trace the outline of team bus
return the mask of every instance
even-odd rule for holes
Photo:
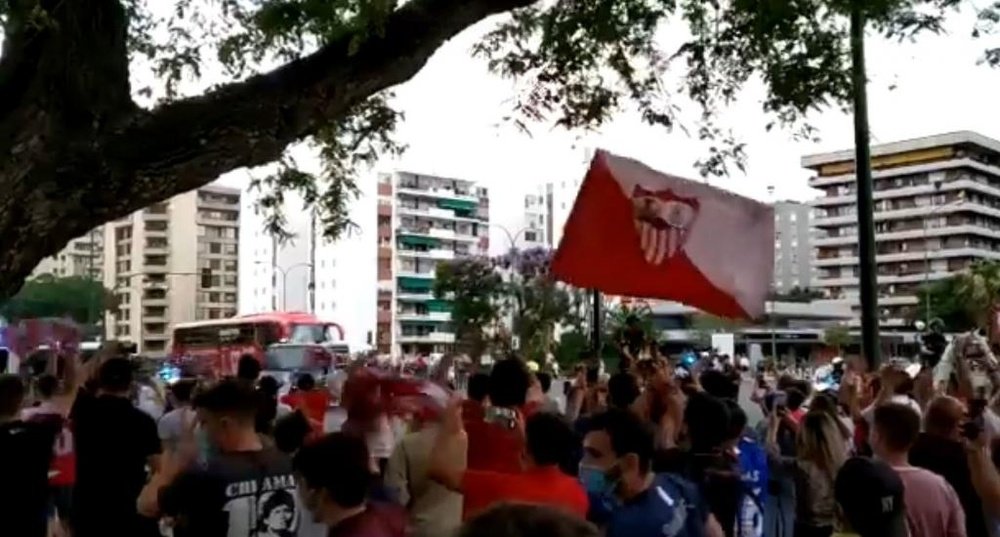
[[[349,348],[344,341],[344,330],[339,324],[320,320],[312,314],[297,312],[276,312],[238,316],[230,319],[210,320],[179,324],[174,327],[170,357],[172,364],[190,374],[215,378],[235,374],[239,359],[246,354],[259,359],[264,370],[275,371],[297,371],[326,369],[348,359]]]

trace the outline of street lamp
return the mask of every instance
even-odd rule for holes
[[[942,182],[934,182],[934,188],[931,198],[932,207],[928,214],[928,218],[923,219],[924,255],[924,282],[925,304],[925,323],[929,326],[931,318],[930,268],[930,254],[929,222],[936,212],[942,209],[949,207],[956,207],[962,205],[965,200],[964,191],[959,191],[957,199],[941,205],[934,205],[934,199],[941,189]]]
[[[304,267],[312,268],[313,264],[306,262],[298,263],[291,266],[286,269],[282,269],[279,265],[273,263],[272,268],[282,274],[282,295],[281,304],[283,309],[287,309],[287,292],[288,276],[294,269]],[[257,260],[256,265],[266,265],[268,264]],[[276,284],[272,283],[272,286],[276,288]],[[313,285],[312,281],[309,285]]]
[[[768,322],[770,330],[771,348],[771,357],[776,365],[779,361],[777,346],[777,339],[775,321],[775,303],[774,296],[777,292],[777,287],[772,280],[771,289],[772,293],[768,315]],[[775,189],[774,185],[767,185],[767,193],[773,208],[775,205],[775,200],[774,195]],[[777,241],[777,234],[775,238]]]
[[[497,223],[490,223],[490,225],[499,229],[505,234],[509,241],[509,254],[511,257],[510,273],[508,277],[508,283],[513,287],[514,279],[514,272],[518,267],[519,254],[517,249],[516,240],[524,233],[530,229],[527,227],[522,228],[515,233],[511,233],[507,227]],[[514,324],[515,320],[515,314],[512,300],[508,298],[508,306],[511,310],[510,315],[510,328],[513,335],[515,330]]]

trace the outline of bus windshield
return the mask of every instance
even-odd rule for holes
[[[298,344],[318,344],[337,340],[336,331],[332,325],[326,324],[308,323],[310,324],[293,324],[290,328],[289,343]]]

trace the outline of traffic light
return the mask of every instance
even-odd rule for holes
[[[213,274],[211,268],[203,268],[201,272],[201,288],[209,288],[213,287],[212,278]]]

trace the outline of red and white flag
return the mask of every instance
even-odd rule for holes
[[[564,229],[563,237],[551,265],[551,272],[557,279],[581,288],[595,288],[609,294],[679,301],[712,314],[733,318],[755,318],[763,315],[774,269],[774,213],[770,206],[705,184],[660,173],[637,161],[597,151]]]

